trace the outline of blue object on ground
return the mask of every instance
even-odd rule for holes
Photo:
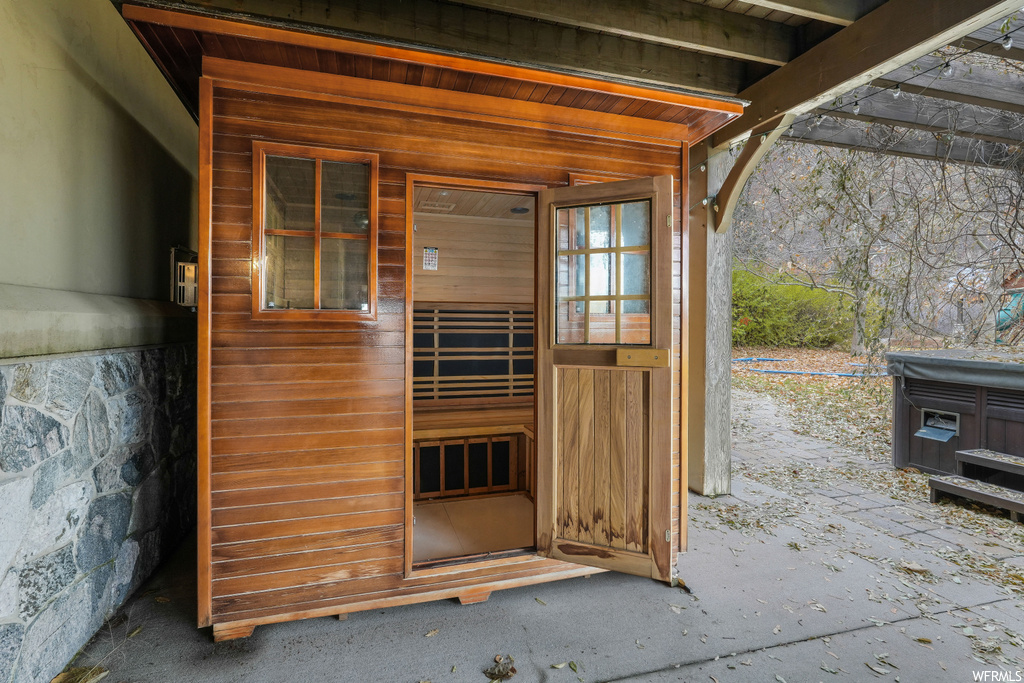
[[[765,369],[760,369],[750,368],[749,371],[773,374],[815,375],[826,376],[859,377],[877,377],[886,376],[887,373],[848,373],[828,372],[806,371],[769,370]]]
[[[732,363],[733,362],[792,362],[796,359],[787,359],[765,358],[751,358],[741,358],[733,359]]]

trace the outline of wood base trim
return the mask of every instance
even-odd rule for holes
[[[458,600],[461,605],[467,605],[485,602],[489,599],[492,591],[485,591],[483,592],[467,593],[458,597]]]
[[[248,637],[252,635],[255,629],[255,625],[242,622],[229,622],[221,624],[213,624],[213,630],[214,642],[221,642],[235,639]]]
[[[456,587],[411,594],[374,598],[368,595],[366,600],[319,608],[296,611],[225,622],[214,626],[215,630],[219,626],[234,628],[254,628],[259,625],[280,623],[302,619],[339,615],[339,609],[345,609],[349,613],[449,599],[457,599],[472,592],[465,586]],[[489,592],[585,576],[603,572],[604,570],[572,564],[565,564],[560,567],[550,569],[542,573],[512,579],[491,581],[480,584],[478,588],[485,589]]]

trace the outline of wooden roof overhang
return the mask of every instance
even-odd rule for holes
[[[207,76],[226,81],[258,84],[264,90],[351,103],[436,113],[528,126],[588,133],[604,137],[696,144],[742,114],[743,100],[679,92],[433,52],[140,5],[123,4],[122,14],[192,114],[198,119],[200,77]]]

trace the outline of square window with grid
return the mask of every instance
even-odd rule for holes
[[[557,254],[556,277],[556,341],[560,344],[632,344],[645,345],[651,343],[651,201],[635,201],[556,209]]]

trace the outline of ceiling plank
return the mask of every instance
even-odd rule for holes
[[[715,134],[714,143],[718,147],[747,134],[756,126],[780,118],[787,113],[799,115],[812,110],[861,85],[953,41],[958,37],[979,29],[1019,8],[1020,0],[891,0],[742,91],[739,95],[752,103],[740,117]]]
[[[598,3],[587,0],[457,0],[462,4],[631,38],[648,42],[780,66],[795,57],[796,30],[791,26],[689,2],[674,0],[649,0],[641,4],[631,0],[608,0]]]
[[[904,65],[873,81],[875,86],[892,87],[899,83],[903,91],[920,94],[952,101],[1005,110],[1024,114],[1024,78],[1017,74],[1007,73],[976,66],[969,67],[961,63],[953,62],[954,72],[950,77],[939,77],[939,70],[943,63],[943,59],[927,56],[916,60],[913,64]]]
[[[735,96],[744,78],[745,64],[738,60],[681,50],[671,46],[657,45],[633,39],[433,0],[245,0],[245,20],[267,22],[284,28],[380,41],[412,47],[426,47],[443,53],[482,58],[510,64],[545,68],[559,73],[586,74],[605,79]],[[202,8],[182,0],[161,0],[157,7],[188,12],[204,11],[222,17],[238,18],[238,0],[201,0]]]
[[[972,165],[999,166],[1010,162],[1014,155],[1003,144],[965,138],[954,138],[950,141],[929,133],[849,121],[838,121],[832,118],[827,118],[819,125],[810,128],[806,122],[795,123],[791,133],[787,132],[782,136],[783,140],[850,149],[870,151],[929,160],[954,162]]]
[[[887,0],[743,0],[748,4],[776,11],[780,11],[808,18],[838,25],[847,26],[876,8],[883,4]]]
[[[959,136],[1010,144],[1024,143],[1024,118],[1002,110],[975,106],[953,105],[949,101],[906,93],[897,99],[893,99],[890,92],[877,88],[861,88],[855,97],[844,97],[844,105],[838,109],[833,108],[824,113],[832,116],[870,123],[877,123],[937,133],[954,133]],[[859,105],[859,114],[853,114],[852,107],[856,101]]]

